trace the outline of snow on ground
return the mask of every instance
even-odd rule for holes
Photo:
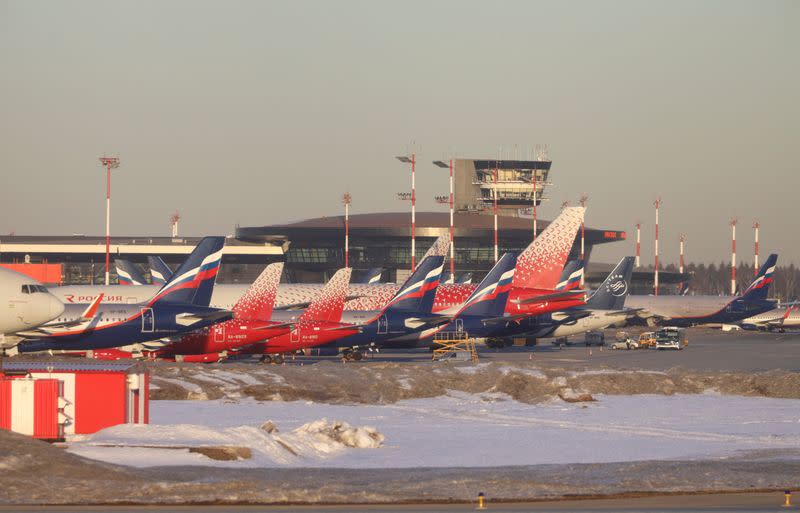
[[[138,466],[208,464],[236,467],[266,467],[279,466],[355,468],[472,467],[655,460],[720,458],[755,449],[776,449],[800,446],[800,400],[754,397],[702,395],[674,395],[600,396],[597,403],[567,403],[555,400],[535,405],[517,402],[501,394],[471,394],[452,392],[445,396],[428,399],[406,400],[387,405],[337,405],[300,401],[289,402],[223,401],[151,401],[151,426],[120,426],[70,444],[70,451],[90,458]],[[317,437],[303,432],[304,425],[324,418],[347,422],[353,426],[373,426],[386,438],[381,447],[367,449],[352,448],[326,440],[319,447]],[[163,449],[98,447],[102,442],[152,446],[166,442],[171,444],[244,446],[253,449],[253,459],[234,461],[214,461],[197,454]],[[293,458],[258,426],[270,419],[281,430],[277,435],[299,454]]]

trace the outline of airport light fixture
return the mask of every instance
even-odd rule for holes
[[[403,163],[411,163],[411,191],[410,195],[411,205],[411,267],[412,271],[416,267],[415,242],[415,172],[416,156],[413,152],[410,157],[406,156],[397,156],[396,159]]]
[[[106,168],[107,187],[106,188],[107,195],[106,202],[106,247],[105,270],[105,285],[109,286],[110,249],[110,215],[111,175],[111,169],[115,169],[119,167],[120,161],[118,157],[109,157],[105,155],[99,158],[100,163]]]
[[[450,232],[450,279],[454,280],[455,275],[454,270],[454,194],[453,171],[453,159],[451,158],[447,164],[439,160],[432,163],[438,167],[449,169],[449,202],[450,224],[449,228]],[[440,198],[444,199],[444,197],[436,197],[437,201],[444,204],[444,201],[439,201]]]

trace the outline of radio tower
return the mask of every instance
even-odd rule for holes
[[[684,273],[685,264],[684,259],[684,249],[685,235],[681,233],[680,238],[680,252],[679,267],[679,271],[681,274]]]
[[[654,295],[658,297],[659,291],[659,213],[661,202],[660,196],[654,203],[655,207],[655,238],[654,253],[655,257],[654,278]]]
[[[343,196],[342,201],[345,207],[345,268],[349,268],[349,207],[351,203],[351,196],[349,192],[345,192]]]
[[[109,286],[110,249],[110,206],[111,184],[111,169],[115,169],[119,167],[120,161],[118,157],[107,157],[105,155],[99,158],[100,163],[106,168],[107,175],[106,222],[106,247],[105,270],[105,285]]]
[[[753,225],[755,237],[754,240],[754,274],[757,275],[759,270],[759,233],[760,223],[756,220]]]
[[[635,263],[635,267],[639,268],[641,264],[640,259],[640,254],[641,244],[640,235],[641,223],[636,223],[636,242]]]
[[[407,156],[398,156],[397,159],[404,163],[411,163],[411,192],[410,196],[411,204],[411,268],[412,272],[416,268],[415,237],[415,164],[416,162],[415,153],[412,153],[410,158]]]
[[[171,215],[170,219],[172,231],[172,237],[174,238],[178,237],[178,227],[179,221],[181,217],[178,211],[176,211]]]
[[[732,245],[731,268],[731,295],[736,295],[736,229],[737,219],[731,219],[730,225],[732,229]]]

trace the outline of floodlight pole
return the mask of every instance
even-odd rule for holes
[[[681,233],[680,238],[680,252],[679,267],[679,271],[682,275],[684,272],[685,265],[684,258],[684,249],[685,235]]]
[[[533,185],[533,212],[532,210],[533,218],[533,239],[531,239],[535,241],[537,234],[537,169],[533,169],[532,173],[533,175],[532,183]]]
[[[449,232],[450,234],[450,279],[455,280],[454,269],[454,200],[453,159],[449,158],[449,164],[446,164],[442,161],[438,160],[433,162],[434,165],[441,168],[449,167],[449,187],[450,191],[449,198],[450,220]],[[437,201],[443,204],[443,197],[437,197]]]
[[[499,261],[498,233],[498,224],[497,201],[497,194],[498,172],[499,162],[496,162],[493,177],[493,206],[494,228],[494,254],[495,262]]]
[[[760,223],[756,220],[753,225],[755,237],[754,241],[754,274],[757,275],[759,271],[759,233]]]
[[[345,207],[345,268],[349,268],[349,207],[351,203],[351,196],[349,192],[346,192],[343,196],[343,203]]]
[[[654,254],[655,258],[654,275],[654,295],[659,296],[659,213],[661,202],[660,196],[654,203],[655,207],[655,235]]]
[[[415,202],[416,198],[415,191],[415,171],[416,157],[415,153],[412,153],[410,158],[406,156],[395,157],[402,162],[411,164],[411,241],[411,269],[412,271],[416,268],[415,243]]]
[[[635,262],[635,266],[637,269],[641,265],[640,261],[641,243],[640,235],[641,227],[641,223],[636,223],[636,241]]]
[[[731,295],[736,295],[736,231],[737,219],[733,218],[730,223],[732,231],[732,239],[731,270]]]
[[[106,207],[106,233],[105,240],[106,244],[105,267],[105,286],[109,285],[110,252],[110,217],[111,173],[111,169],[119,167],[120,162],[118,157],[108,157],[104,156],[99,158],[102,165],[106,167],[107,188]]]

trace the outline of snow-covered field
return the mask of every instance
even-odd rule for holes
[[[800,400],[703,394],[685,395],[600,395],[592,403],[567,403],[557,399],[538,404],[520,403],[503,394],[451,392],[444,396],[376,405],[242,400],[182,401],[151,401],[151,426],[119,426],[71,442],[68,451],[94,459],[143,467],[162,465],[214,465],[230,467],[329,467],[352,468],[475,467],[578,463],[596,463],[653,460],[726,458],[742,450],[800,448]],[[230,446],[251,448],[252,458],[235,461],[216,461],[184,449],[160,449],[164,446]],[[280,430],[271,434],[259,427],[268,419]],[[332,421],[343,421],[353,427],[342,426],[332,435]],[[330,422],[310,424],[325,418]]]

